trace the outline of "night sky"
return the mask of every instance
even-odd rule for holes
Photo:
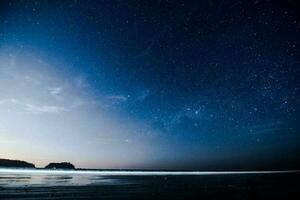
[[[41,167],[52,161],[70,161],[78,167],[93,168],[166,169],[226,169],[290,169],[299,167],[300,143],[300,5],[297,1],[251,1],[247,0],[171,1],[8,1],[0,2],[0,157],[30,161]]]

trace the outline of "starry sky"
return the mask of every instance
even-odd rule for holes
[[[290,169],[299,167],[300,145],[300,107],[300,6],[297,1],[229,0],[188,1],[70,1],[5,1],[0,2],[0,157],[25,160],[42,167],[51,162],[69,161],[82,168],[171,169],[229,170],[236,169]]]

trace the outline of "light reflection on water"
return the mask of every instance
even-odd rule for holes
[[[94,174],[75,174],[77,173],[68,174],[38,173],[24,173],[26,174],[18,173],[9,173],[0,171],[0,187],[23,187],[32,186],[30,187],[37,186],[65,186],[88,185],[106,185],[127,184],[131,184],[124,179],[120,179],[116,177],[111,177]]]
[[[149,176],[194,176],[237,175],[264,174],[270,174],[297,173],[300,172],[296,170],[280,171],[234,171],[236,172],[228,171],[223,172],[219,171],[217,172],[209,171],[211,172],[189,171],[191,172],[171,171],[107,171],[73,170],[43,170],[15,169],[8,169],[0,168],[0,189],[4,187],[40,187],[63,186],[74,186],[97,185],[122,185],[137,184],[136,179],[132,178],[139,175],[144,177]]]

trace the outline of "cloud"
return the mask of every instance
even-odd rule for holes
[[[47,113],[58,113],[62,111],[66,111],[67,110],[63,107],[55,106],[50,106],[46,105],[40,106],[30,104],[26,104],[25,106],[25,110],[34,114]]]
[[[62,100],[63,99],[62,94],[63,88],[61,87],[50,87],[52,88],[48,88],[48,90],[51,96],[52,96],[56,99],[58,100]]]
[[[128,100],[128,97],[121,95],[107,95],[106,98],[108,100],[113,104],[118,104],[124,102]]]
[[[64,107],[53,105],[37,105],[29,103],[26,103],[14,98],[7,98],[9,99],[4,99],[0,100],[0,105],[13,105],[21,107],[21,109],[22,109],[33,114],[52,113],[58,113],[63,111],[67,111],[68,110]]]
[[[12,104],[16,104],[17,102],[17,100],[13,98],[9,98],[11,99],[4,99],[0,100],[0,105],[11,103]]]
[[[62,88],[60,87],[54,87],[52,88],[48,88],[49,91],[51,95],[55,96],[59,95],[62,91]]]
[[[86,106],[97,106],[101,105],[101,101],[97,100],[92,100],[77,98],[76,98],[72,101],[71,101],[70,105],[70,109],[78,108]]]
[[[38,85],[42,83],[37,79],[29,75],[24,75],[23,79],[28,82]]]

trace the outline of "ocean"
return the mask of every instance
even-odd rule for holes
[[[184,199],[241,199],[245,200],[250,199],[300,199],[300,185],[299,172],[295,171],[259,172],[170,172],[160,171],[156,172],[142,171],[62,171],[40,170],[0,169],[0,199]]]

